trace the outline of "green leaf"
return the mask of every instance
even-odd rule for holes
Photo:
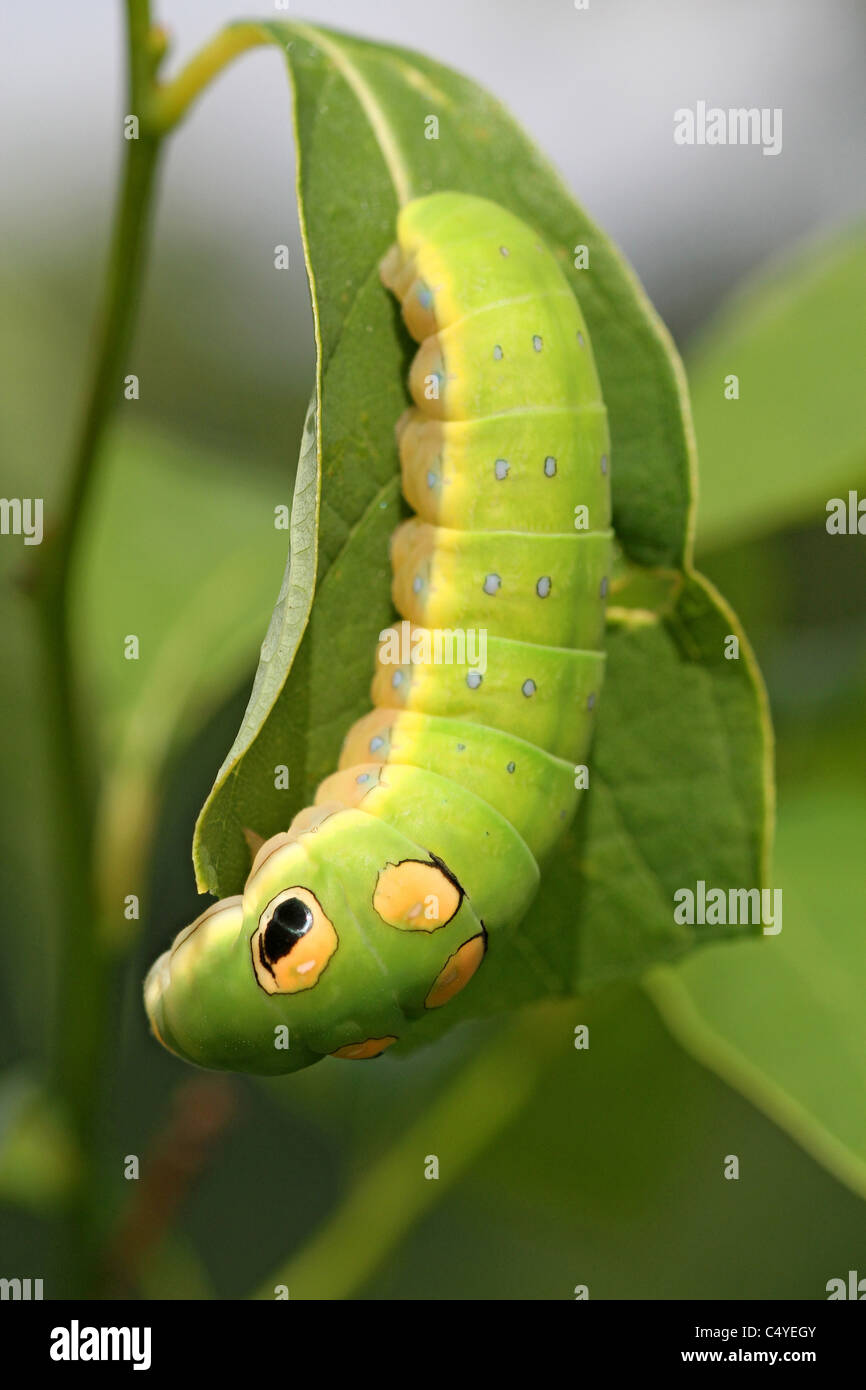
[[[268,25],[263,31],[287,50],[294,90],[300,200],[319,351],[318,409],[319,529],[308,498],[313,460],[300,480],[293,547],[317,548],[318,592],[306,636],[298,651],[299,631],[274,620],[279,643],[268,678],[258,682],[238,740],[225,762],[197,830],[196,861],[200,887],[219,893],[234,891],[250,866],[243,826],[263,832],[287,822],[330,769],[346,726],[366,708],[376,634],[392,619],[387,543],[400,507],[394,424],[407,402],[405,379],[412,352],[390,297],[378,281],[378,263],[394,236],[399,199],[439,188],[463,188],[495,198],[538,227],[569,274],[589,322],[610,413],[614,458],[616,524],[621,541],[637,560],[676,565],[687,554],[691,464],[678,365],[659,322],[629,270],[501,106],[467,79],[419,55],[297,25]],[[257,775],[279,747],[291,749],[291,793],[276,791]],[[440,140],[424,140],[424,124],[431,107],[440,113]],[[573,270],[574,245],[590,247],[590,270]],[[273,671],[289,672],[293,675],[277,696]]]
[[[398,201],[436,189],[457,188],[492,197],[538,228],[559,258],[587,316],[611,420],[615,525],[632,567],[616,602],[640,607],[656,594],[654,611],[623,617],[615,627],[587,810],[559,857],[539,903],[544,925],[474,994],[473,1012],[621,976],[688,949],[696,937],[673,923],[672,889],[702,877],[718,886],[760,883],[767,847],[767,724],[756,669],[735,619],[689,570],[692,444],[681,368],[664,331],[631,273],[506,112],[471,82],[419,55],[297,25],[269,25],[267,34],[285,43],[294,87],[300,199],[317,334],[317,430],[307,433],[297,480],[290,563],[245,721],[198,822],[194,851],[199,887],[223,896],[241,890],[251,863],[243,829],[267,836],[284,827],[334,765],[347,727],[368,708],[376,636],[392,619],[388,538],[402,510],[393,425],[407,403],[406,372],[414,350],[378,277],[378,262],[393,239]],[[740,636],[742,660],[724,661],[723,639],[729,632]],[[275,789],[273,768],[288,761],[290,790]],[[590,270],[573,269],[574,246],[590,247]],[[440,140],[424,140],[425,116],[439,114]],[[315,567],[317,586],[313,607],[308,583]]]
[[[701,479],[698,540],[703,551],[782,529],[795,522],[823,517],[827,500],[857,486],[866,476],[866,398],[862,383],[863,302],[866,297],[866,237],[861,227],[828,244],[813,246],[758,279],[732,300],[689,357],[689,378],[701,458]],[[725,399],[725,379],[730,373],[739,377],[739,400]]]
[[[16,1069],[6,1073],[0,1082],[0,1200],[27,1208],[38,1213],[50,1212],[59,1205],[73,1188],[79,1173],[80,1156],[69,1133],[57,1102],[26,1072]]]
[[[140,890],[161,774],[176,745],[233,691],[255,658],[261,619],[277,584],[285,546],[285,531],[275,529],[275,506],[288,504],[288,495],[261,475],[244,476],[217,456],[201,453],[141,426],[122,430],[113,439],[97,483],[88,521],[74,603],[75,633],[100,744],[104,774],[97,836],[104,904],[110,930],[121,931],[123,897]],[[138,639],[138,657],[128,657],[130,637]]]
[[[783,928],[780,934],[755,941],[734,952],[706,951],[673,969],[659,968],[648,975],[647,987],[669,1028],[687,1050],[715,1071],[791,1135],[807,1152],[855,1191],[866,1197],[866,1017],[862,1006],[866,981],[866,942],[863,931],[862,848],[866,803],[862,794],[840,789],[819,789],[789,800],[778,820],[777,879],[783,894]]]

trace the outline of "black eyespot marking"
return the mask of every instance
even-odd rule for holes
[[[456,889],[460,895],[461,901],[466,895],[465,891],[458,879],[441,858],[432,851],[428,849],[428,853],[432,862]]]
[[[298,898],[289,898],[279,903],[275,909],[265,931],[262,943],[264,954],[269,962],[276,962],[288,954],[300,938],[310,930],[313,924],[313,915],[308,906]]]
[[[285,889],[269,901],[259,917],[257,930],[250,940],[254,971],[258,985],[268,994],[290,995],[311,989],[317,984],[339,946],[339,940],[335,927],[324,911],[320,902],[311,891],[299,884]]]

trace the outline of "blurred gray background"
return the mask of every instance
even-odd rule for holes
[[[863,210],[866,97],[862,76],[866,18],[861,0],[597,0],[580,12],[571,0],[439,0],[434,6],[418,0],[290,0],[289,14],[415,47],[467,72],[502,98],[558,166],[577,197],[623,248],[681,343],[752,266],[798,240],[849,220]],[[242,57],[207,93],[167,151],[139,358],[150,379],[143,411],[249,453],[295,452],[297,401],[286,415],[286,429],[248,407],[227,382],[275,400],[288,381],[312,379],[312,334],[301,257],[276,283],[271,269],[274,243],[286,241],[298,250],[291,125],[285,72],[278,52],[256,51]],[[90,322],[120,149],[120,118],[125,110],[122,6],[109,0],[63,3],[6,4],[2,65],[3,186],[2,234],[7,270],[49,278],[60,303],[44,307],[81,326],[81,345],[73,329],[67,354],[70,391]],[[673,111],[702,99],[717,105],[783,108],[783,153],[772,159],[754,147],[679,147],[672,142]],[[154,14],[173,34],[170,73],[224,21],[242,16],[286,16],[267,0],[162,0]]]

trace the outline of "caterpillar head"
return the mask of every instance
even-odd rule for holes
[[[152,966],[145,984],[145,1003],[154,1034],[163,1045],[186,1060],[210,1068],[277,1074],[300,1070],[327,1055],[359,1059],[376,1057],[403,1035],[409,1021],[445,1004],[468,982],[483,958],[487,938],[459,883],[437,856],[420,850],[396,830],[357,810],[317,808],[318,824],[272,837],[258,851],[243,894],[213,903]]]

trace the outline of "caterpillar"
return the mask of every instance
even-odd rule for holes
[[[410,1035],[415,1023],[465,990],[511,932],[533,933],[531,906],[543,865],[575,811],[603,675],[605,606],[611,550],[608,421],[583,314],[554,254],[531,228],[500,205],[474,196],[444,191],[409,202],[399,211],[396,242],[380,264],[381,279],[399,302],[408,333],[420,344],[408,372],[412,405],[396,425],[404,497],[413,513],[392,536],[393,600],[402,623],[380,635],[370,710],[349,729],[337,767],[287,829],[259,845],[242,894],[213,903],[150,968],[144,1002],[155,1038],[180,1057],[204,1067],[271,1074],[297,1071],[325,1057],[371,1059]],[[487,658],[472,665],[454,645],[470,629],[483,636]]]

